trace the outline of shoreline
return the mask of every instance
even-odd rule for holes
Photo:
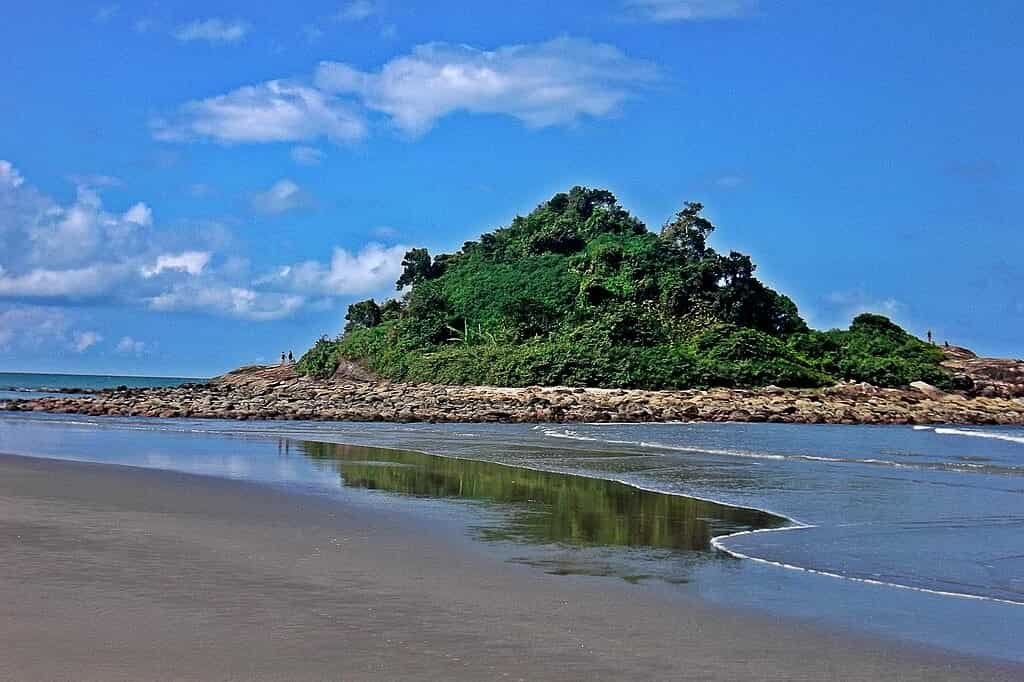
[[[0,409],[83,414],[93,416],[289,420],[488,423],[770,422],[774,423],[887,424],[1024,425],[1024,398],[1013,391],[1000,396],[948,393],[925,384],[903,389],[878,388],[869,384],[842,384],[820,389],[786,389],[775,387],[752,389],[663,390],[538,387],[516,388],[398,384],[380,381],[318,380],[295,374],[291,366],[242,368],[204,384],[188,384],[176,387],[106,389],[84,396],[61,396],[6,400]]]
[[[452,522],[427,521],[408,511],[377,504],[371,508],[253,483],[141,468],[0,455],[0,502],[5,512],[0,537],[7,547],[0,579],[0,634],[11,652],[0,665],[4,676],[26,679],[70,677],[89,679],[253,677],[303,679],[330,677],[487,679],[510,675],[531,678],[629,677],[642,678],[694,675],[703,679],[786,678],[1014,679],[1021,666],[836,630],[824,630],[814,624],[714,606],[685,595],[611,579],[554,576],[507,562],[467,540]]]
[[[965,592],[946,591],[889,581],[883,581],[831,572],[778,561],[748,554],[729,548],[727,544],[729,539],[756,533],[774,533],[818,528],[816,524],[805,522],[788,513],[765,507],[732,502],[704,495],[669,491],[643,486],[634,481],[620,478],[599,476],[585,472],[568,473],[519,463],[515,464],[483,460],[493,466],[526,471],[595,479],[619,484],[642,492],[686,498],[730,508],[739,511],[764,513],[784,521],[784,526],[738,531],[710,537],[709,543],[712,548],[736,559],[763,564],[786,570],[822,576],[830,579],[855,582],[938,596],[1024,607],[1024,602],[1020,601]],[[408,447],[372,445],[334,441],[319,441],[326,445],[337,445],[351,447],[365,447],[396,452],[408,452],[429,457],[474,462],[481,461],[471,457]],[[57,460],[62,461],[80,461],[76,460]]]

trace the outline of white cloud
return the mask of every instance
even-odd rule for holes
[[[661,23],[668,22],[710,20],[735,18],[749,15],[757,9],[760,0],[624,0],[624,5],[629,15],[634,18]]]
[[[159,311],[198,311],[256,321],[269,321],[287,317],[299,310],[305,302],[304,296],[271,292],[262,292],[246,287],[215,284],[183,284],[149,299],[149,308]]]
[[[276,284],[302,293],[335,296],[361,295],[390,289],[401,273],[401,261],[409,247],[401,245],[387,247],[372,242],[356,253],[340,248],[335,248],[330,263],[326,264],[316,261],[307,261],[294,265],[281,268],[272,274],[257,281],[263,284]]]
[[[75,200],[63,206],[26,183],[10,163],[0,163],[0,344],[6,347],[37,334],[51,340],[58,339],[63,347],[87,349],[100,341],[100,334],[80,329],[72,332],[66,319],[50,310],[84,301],[99,304],[146,308],[159,311],[190,311],[257,321],[282,319],[302,310],[322,310],[335,304],[336,298],[388,290],[400,273],[405,247],[370,244],[355,253],[336,248],[329,263],[310,261],[276,269],[271,276],[254,279],[251,265],[243,255],[226,251],[233,243],[217,223],[187,231],[156,228],[152,211],[145,202],[136,202],[120,213],[106,210],[97,191],[81,186]],[[293,181],[281,180],[259,196],[261,210],[280,211],[306,203],[309,198]],[[26,305],[30,302],[45,302],[46,306]]]
[[[318,148],[302,145],[293,148],[290,154],[293,161],[298,164],[303,165],[319,165],[325,156],[324,152]]]
[[[633,60],[611,45],[564,37],[538,44],[505,46],[489,52],[467,46],[436,43],[417,46],[410,55],[394,58],[375,72],[363,72],[345,63],[323,62],[316,71],[315,84],[325,92],[358,97],[368,108],[388,114],[398,128],[409,134],[420,134],[430,129],[438,119],[458,111],[510,115],[533,127],[570,124],[584,117],[602,117],[613,113],[643,82],[653,80],[657,73],[650,63]]]
[[[364,20],[378,12],[378,9],[375,3],[368,0],[355,0],[348,3],[335,14],[335,20],[350,22],[356,22]]]
[[[184,104],[173,118],[152,120],[153,136],[162,141],[211,140],[222,143],[300,142],[324,138],[336,143],[359,140],[367,134],[366,110],[383,113],[399,130],[414,136],[428,131],[440,118],[460,111],[511,116],[531,127],[570,125],[582,119],[610,116],[645,84],[658,77],[654,65],[630,58],[614,46],[565,37],[542,43],[506,46],[490,51],[443,43],[420,44],[409,54],[388,61],[376,71],[363,71],[341,62],[321,62],[311,83],[299,80],[273,80]]]
[[[0,186],[6,186],[10,188],[16,188],[22,185],[25,180],[9,161],[4,160],[0,160]]]
[[[122,219],[126,222],[145,227],[152,226],[152,210],[144,202],[138,202],[132,206],[122,215]]]
[[[77,332],[73,335],[72,346],[75,352],[81,353],[100,342],[103,338],[100,334],[94,331],[85,331],[81,332]]]
[[[0,265],[9,269],[19,263],[28,267],[41,266],[45,269],[76,266],[104,258],[103,250],[108,253],[107,260],[136,249],[141,235],[152,223],[152,211],[143,203],[139,202],[120,215],[105,210],[97,190],[84,185],[79,185],[75,200],[67,205],[61,205],[24,183],[23,178],[9,162],[0,161]]]
[[[312,197],[295,183],[287,178],[278,181],[265,191],[254,194],[252,201],[252,205],[255,210],[262,213],[277,214],[309,206],[312,202]]]
[[[8,350],[16,346],[38,346],[50,341],[64,339],[68,322],[67,318],[62,311],[46,307],[19,305],[13,306],[0,306],[0,350]]]
[[[155,138],[165,141],[179,141],[191,139],[207,139],[223,143],[290,142],[304,141],[324,137],[335,142],[346,142],[360,139],[366,134],[366,127],[361,117],[339,99],[314,88],[290,81],[274,80],[257,85],[243,87],[226,94],[188,103],[182,106],[175,120],[170,122],[158,119],[151,123]]]
[[[219,18],[210,18],[203,20],[196,20],[180,26],[173,33],[174,37],[182,42],[188,42],[202,40],[212,43],[232,43],[240,41],[249,32],[249,25],[239,20],[226,20]]]
[[[38,268],[17,275],[7,273],[0,265],[0,296],[5,297],[32,298],[64,298],[76,300],[99,296],[108,293],[117,282],[124,279],[125,273],[124,268],[114,265],[97,264],[85,267],[59,270],[54,269]]]
[[[150,278],[167,271],[179,271],[194,276],[201,274],[209,262],[211,253],[203,251],[187,251],[177,254],[163,254],[158,257],[153,265],[141,267],[140,271],[143,277]]]
[[[146,344],[142,341],[134,339],[129,336],[123,336],[119,341],[116,347],[116,351],[120,353],[140,355],[146,351]]]

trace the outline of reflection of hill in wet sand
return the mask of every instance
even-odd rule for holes
[[[642,547],[684,550],[708,550],[712,537],[733,532],[786,525],[786,520],[763,511],[728,506],[698,499],[642,490],[614,481],[525,469],[481,461],[450,458],[409,452],[303,441],[299,448],[309,457],[320,460],[337,470],[346,486],[427,497],[453,499],[510,505],[513,510],[506,526],[487,535],[530,542]]]

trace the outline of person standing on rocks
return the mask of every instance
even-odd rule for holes
[[[285,352],[282,352],[281,355],[281,365],[285,365],[286,363],[286,356]]]
[[[287,360],[289,365],[294,364],[294,360],[293,356],[292,351],[289,351],[287,356]]]

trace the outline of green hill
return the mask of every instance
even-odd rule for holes
[[[656,234],[621,207],[609,191],[576,187],[549,200],[524,217],[466,244],[456,253],[431,257],[425,248],[408,251],[397,287],[404,292],[400,300],[364,301],[349,306],[344,333],[335,340],[324,337],[299,360],[297,371],[323,377],[332,375],[342,359],[357,362],[381,376],[396,381],[516,386],[545,385],[663,388],[776,385],[812,388],[848,378],[890,387],[920,380],[948,387],[950,376],[940,367],[941,351],[911,336],[884,317],[866,314],[856,318],[848,330],[810,331],[791,300],[758,281],[751,258],[739,253],[719,254],[707,242],[715,227],[701,214],[702,205],[690,202]]]

